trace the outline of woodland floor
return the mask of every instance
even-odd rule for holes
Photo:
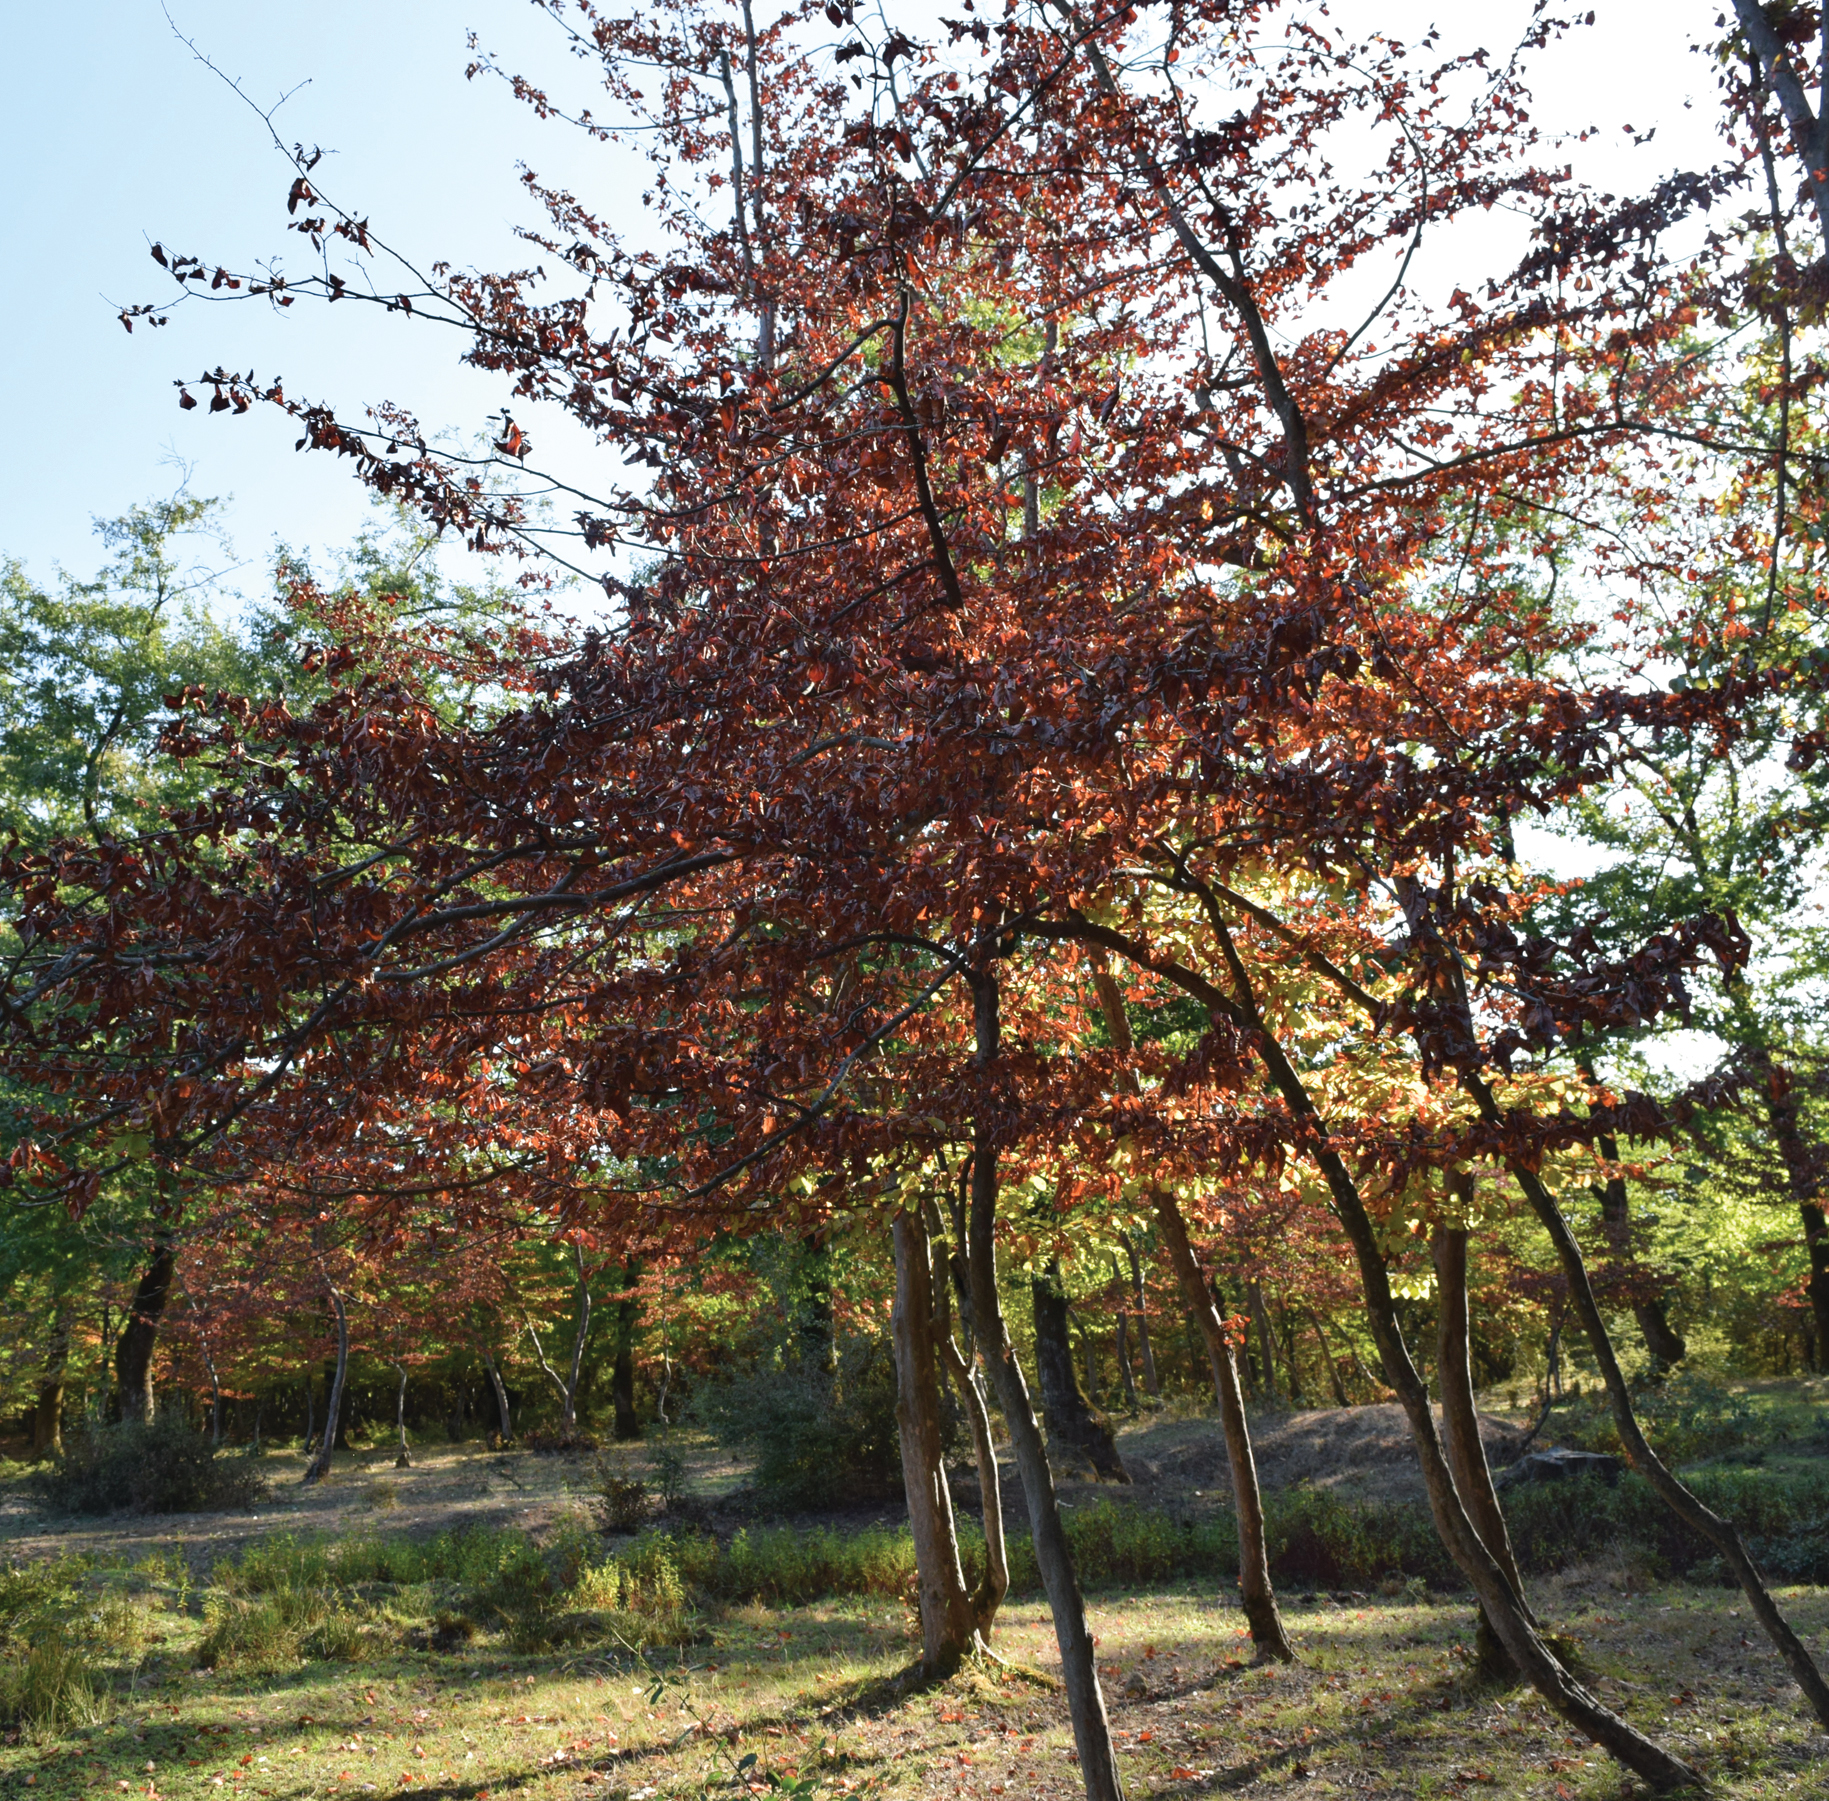
[[[307,1661],[264,1676],[194,1669],[201,1597],[131,1573],[134,1558],[180,1550],[201,1581],[214,1561],[273,1533],[426,1532],[469,1524],[539,1533],[585,1506],[592,1460],[460,1445],[415,1447],[413,1468],[396,1471],[391,1446],[348,1456],[328,1483],[304,1491],[296,1452],[268,1453],[271,1498],[249,1513],[75,1524],[51,1521],[0,1490],[0,1547],[12,1561],[85,1552],[117,1570],[144,1611],[144,1654],[108,1713],[62,1736],[0,1744],[0,1801],[138,1795],[145,1801],[206,1801],[220,1789],[280,1801],[377,1794],[440,1801],[669,1801],[769,1793],[764,1778],[811,1779],[797,1801],[1074,1800],[1080,1792],[1046,1608],[1037,1597],[1006,1604],[995,1641],[1010,1667],[970,1669],[941,1689],[904,1693],[895,1682],[915,1649],[914,1621],[902,1606],[854,1597],[777,1610],[750,1604],[704,1615],[694,1642],[650,1668],[599,1653],[517,1654],[491,1636],[450,1652],[380,1648],[361,1664]],[[1088,1602],[1130,1794],[1201,1801],[1208,1797],[1503,1796],[1599,1801],[1640,1792],[1592,1748],[1573,1740],[1527,1692],[1483,1688],[1470,1674],[1471,1616],[1460,1598],[1284,1597],[1298,1666],[1252,1666],[1237,1608],[1206,1585],[1091,1595]],[[1829,1750],[1732,1591],[1646,1581],[1628,1565],[1594,1564],[1533,1584],[1539,1610],[1577,1645],[1581,1671],[1609,1702],[1702,1768],[1720,1797],[1829,1796]],[[1395,1499],[1414,1490],[1408,1442],[1393,1408],[1266,1417],[1256,1428],[1266,1487],[1304,1479]],[[1226,1463],[1214,1421],[1161,1417],[1125,1429],[1121,1441],[1136,1487],[1096,1491],[1155,1506],[1223,1505]],[[743,1469],[701,1441],[691,1449],[691,1484],[716,1524],[739,1507]],[[1829,1652],[1829,1590],[1788,1588],[1781,1603],[1821,1657]],[[611,1450],[632,1473],[645,1469],[645,1448]],[[1785,1402],[1820,1407],[1821,1395],[1800,1391]],[[1093,1485],[1065,1483],[1069,1503]]]
[[[653,1670],[591,1654],[516,1656],[485,1639],[460,1652],[381,1655],[359,1665],[308,1662],[267,1676],[208,1675],[191,1668],[190,1642],[203,1628],[190,1614],[156,1611],[152,1649],[109,1717],[59,1738],[0,1746],[0,1794],[69,1800],[123,1795],[205,1801],[219,1790],[281,1801],[378,1794],[434,1801],[666,1801],[766,1793],[766,1777],[810,1779],[809,1801],[989,1801],[998,1797],[1070,1801],[1080,1793],[1046,1611],[1034,1600],[1006,1606],[995,1636],[1011,1667],[970,1669],[942,1688],[904,1694],[894,1684],[911,1651],[910,1624],[900,1608],[852,1600],[779,1611],[747,1605],[706,1621],[697,1641]],[[1249,1666],[1237,1613],[1192,1589],[1094,1597],[1090,1606],[1127,1785],[1133,1797],[1515,1796],[1600,1801],[1638,1792],[1590,1747],[1573,1740],[1527,1693],[1482,1689],[1467,1676],[1465,1606],[1374,1601],[1289,1606],[1297,1667]],[[1822,1795],[1829,1741],[1807,1722],[1772,1653],[1749,1640],[1742,1611],[1723,1590],[1618,1587],[1618,1575],[1588,1569],[1544,1585],[1538,1604],[1578,1641],[1586,1674],[1608,1701],[1703,1768],[1720,1797]],[[1829,1627],[1829,1593],[1786,1591],[1784,1604],[1814,1641]]]

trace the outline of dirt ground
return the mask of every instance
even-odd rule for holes
[[[563,1514],[588,1507],[595,1487],[597,1455],[490,1451],[478,1442],[414,1447],[412,1468],[396,1469],[391,1444],[342,1455],[328,1481],[308,1488],[300,1483],[305,1461],[297,1451],[269,1451],[261,1459],[269,1496],[251,1510],[233,1512],[81,1522],[43,1514],[17,1488],[0,1494],[0,1548],[17,1560],[86,1550],[128,1557],[146,1549],[182,1547],[200,1569],[253,1539],[276,1533],[337,1533],[360,1529],[425,1534],[471,1525],[543,1531]],[[1406,1425],[1396,1405],[1296,1412],[1253,1421],[1261,1484],[1268,1493],[1298,1481],[1384,1499],[1421,1498],[1422,1488]],[[1127,1488],[1062,1477],[1060,1489],[1069,1504],[1100,1496],[1191,1515],[1230,1504],[1228,1463],[1217,1420],[1198,1417],[1140,1419],[1121,1428],[1118,1445],[1134,1482]],[[680,1435],[688,1456],[690,1490],[705,1505],[709,1525],[732,1528],[742,1520],[743,1466],[701,1437]],[[611,1445],[600,1456],[618,1474],[650,1476],[651,1446]],[[1027,1529],[1023,1498],[1013,1463],[1001,1464],[1006,1517],[1012,1529]],[[1521,1435],[1518,1428],[1489,1419],[1484,1422],[1489,1457],[1501,1464]],[[976,1507],[976,1485],[968,1464],[955,1470],[955,1493],[961,1504]],[[832,1517],[854,1523],[900,1517],[888,1504]]]

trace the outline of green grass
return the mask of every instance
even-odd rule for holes
[[[1050,1625],[1039,1599],[1017,1598],[1001,1614],[994,1641],[1009,1667],[976,1666],[939,1690],[905,1692],[891,1683],[916,1649],[912,1618],[901,1597],[876,1591],[785,1602],[693,1596],[677,1606],[687,1641],[638,1658],[613,1638],[529,1649],[517,1644],[513,1612],[464,1634],[437,1627],[452,1594],[478,1595],[507,1570],[532,1568],[505,1533],[456,1547],[377,1543],[268,1544],[197,1588],[98,1563],[31,1578],[40,1610],[89,1618],[112,1596],[142,1610],[137,1646],[90,1640],[82,1653],[94,1695],[0,1747],[0,1786],[61,1798],[142,1795],[208,1801],[239,1791],[269,1801],[375,1794],[552,1801],[589,1794],[645,1801],[732,1793],[732,1769],[753,1754],[751,1777],[810,1780],[817,1797],[1074,1797],[1079,1791]],[[1285,1605],[1300,1667],[1255,1667],[1227,1584],[1207,1581],[1103,1588],[1089,1607],[1125,1777],[1134,1793],[1194,1798],[1257,1789],[1307,1799],[1363,1793],[1616,1798],[1629,1791],[1602,1758],[1569,1738],[1528,1693],[1484,1690],[1470,1678],[1471,1618],[1462,1602],[1400,1597]],[[1652,1582],[1614,1562],[1585,1566],[1533,1586],[1543,1613],[1577,1640],[1587,1677],[1609,1702],[1704,1765],[1724,1801],[1809,1792],[1820,1744],[1774,1658],[1749,1636],[1737,1597],[1720,1589]],[[638,1613],[677,1602],[623,1583],[664,1580],[659,1541],[612,1560],[563,1530],[538,1555],[548,1578],[572,1578],[543,1601],[572,1612]],[[199,1647],[229,1619],[263,1612],[289,1640],[284,1654],[198,1667]],[[808,1567],[765,1556],[754,1541],[720,1567],[729,1586],[812,1581],[836,1556],[828,1544]],[[1829,1594],[1791,1590],[1784,1603],[1813,1638],[1829,1629]],[[356,1619],[365,1649],[353,1664],[320,1638],[327,1620]],[[852,1566],[885,1581],[894,1563],[875,1539]],[[1138,1554],[1111,1528],[1115,1556]],[[381,1562],[409,1582],[376,1578]]]

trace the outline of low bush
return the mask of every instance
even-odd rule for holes
[[[1759,1434],[1758,1416],[1743,1397],[1697,1372],[1678,1372],[1661,1381],[1639,1384],[1634,1391],[1634,1409],[1647,1439],[1663,1461],[1674,1466],[1724,1454],[1745,1446]],[[1605,1393],[1596,1389],[1555,1410],[1555,1432],[1557,1440],[1574,1448],[1623,1456],[1623,1449]]]
[[[856,1339],[847,1343],[832,1374],[808,1364],[763,1369],[719,1384],[702,1395],[697,1411],[721,1442],[748,1450],[755,1457],[752,1480],[763,1503],[786,1510],[815,1510],[901,1496],[901,1471],[893,1360],[886,1342]]]
[[[28,1483],[37,1500],[52,1511],[80,1515],[221,1511],[248,1507],[266,1493],[266,1481],[245,1456],[217,1454],[207,1437],[190,1429],[181,1418],[169,1415],[147,1424],[133,1423],[99,1427],[72,1436],[63,1457],[33,1474]]]

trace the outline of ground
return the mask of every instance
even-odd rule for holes
[[[648,1670],[626,1656],[516,1657],[486,1643],[465,1654],[382,1657],[362,1666],[309,1662],[276,1676],[239,1679],[189,1668],[196,1623],[171,1613],[166,1595],[155,1619],[162,1637],[115,1717],[62,1739],[0,1749],[0,1785],[13,1795],[198,1798],[233,1790],[279,1801],[361,1793],[471,1801],[599,1796],[631,1801],[744,1790],[767,1777],[811,1779],[815,1795],[962,1801],[1078,1794],[1046,1610],[1030,1600],[1006,1608],[995,1638],[1012,1667],[971,1669],[937,1691],[893,1692],[912,1643],[902,1610],[835,1602],[778,1613],[751,1606],[706,1623],[700,1640]],[[1130,1792],[1169,1796],[1473,1796],[1611,1797],[1634,1792],[1600,1755],[1569,1737],[1528,1694],[1484,1691],[1467,1678],[1465,1607],[1355,1599],[1289,1607],[1299,1666],[1250,1666],[1235,1612],[1199,1592],[1094,1597],[1091,1613]],[[1661,1588],[1622,1593],[1598,1570],[1561,1581],[1539,1599],[1580,1641],[1584,1664],[1604,1697],[1708,1771],[1721,1797],[1822,1794],[1829,1742],[1806,1722],[1771,1652],[1749,1641],[1741,1611],[1724,1592]],[[1829,1596],[1786,1593],[1792,1616],[1818,1639],[1829,1623]]]
[[[100,1718],[56,1737],[28,1732],[0,1747],[0,1795],[199,1801],[234,1790],[277,1801],[355,1794],[519,1801],[659,1801],[811,1783],[787,1800],[967,1801],[1079,1794],[1051,1629],[1039,1597],[1006,1604],[993,1643],[1006,1664],[970,1668],[937,1690],[898,1686],[917,1643],[907,1606],[882,1598],[704,1610],[687,1644],[642,1660],[626,1649],[519,1654],[493,1633],[443,1651],[410,1630],[372,1639],[360,1663],[296,1659],[265,1675],[196,1669],[208,1567],[239,1548],[282,1532],[423,1532],[468,1522],[542,1535],[582,1515],[591,1480],[590,1460],[452,1446],[416,1450],[414,1468],[395,1471],[389,1447],[347,1460],[328,1485],[302,1491],[295,1453],[267,1457],[274,1497],[249,1514],[56,1526],[13,1498],[0,1505],[0,1537],[14,1562],[84,1552],[106,1568],[89,1579],[133,1614],[133,1651]],[[1255,1666],[1231,1595],[1198,1586],[1088,1597],[1126,1782],[1132,1796],[1512,1796],[1594,1801],[1637,1792],[1603,1756],[1568,1735],[1528,1692],[1482,1688],[1470,1671],[1471,1616],[1463,1599],[1409,1595],[1284,1596],[1298,1666]],[[1540,1612],[1574,1642],[1581,1672],[1608,1702],[1703,1769],[1720,1797],[1829,1795],[1829,1749],[1733,1591],[1647,1583],[1625,1564],[1572,1570],[1533,1588]],[[1401,1425],[1371,1408],[1266,1421],[1260,1433],[1267,1486],[1298,1477],[1406,1493]],[[1225,1482],[1215,1423],[1171,1418],[1125,1433],[1140,1502],[1209,1502]],[[1829,1590],[1788,1589],[1780,1602],[1821,1657],[1829,1648]],[[703,1445],[693,1453],[693,1487],[720,1514],[742,1472]],[[620,1446],[611,1461],[640,1470],[646,1452]]]

